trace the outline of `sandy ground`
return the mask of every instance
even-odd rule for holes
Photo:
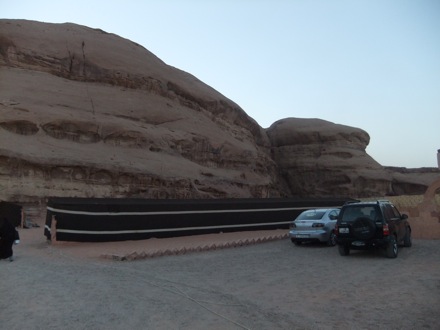
[[[286,232],[254,232],[197,236],[182,238],[112,243],[73,243],[47,244],[42,228],[20,229],[22,242],[14,249],[16,258],[15,262],[0,261],[0,329],[7,329],[433,329],[440,329],[440,240],[414,240],[413,248],[401,248],[397,259],[388,259],[375,252],[354,252],[348,257],[340,257],[336,248],[319,245],[294,246],[285,236]],[[162,251],[162,256],[153,257],[155,251]],[[134,255],[136,260],[122,260]],[[168,255],[163,251],[175,251]]]

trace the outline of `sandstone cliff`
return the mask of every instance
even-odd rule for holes
[[[287,119],[276,122],[266,132],[236,104],[190,74],[166,64],[140,45],[106,32],[73,24],[52,24],[21,20],[0,20],[0,199],[20,202],[42,200],[50,196],[176,198],[219,198],[299,196],[307,197],[334,196],[357,197],[422,191],[439,174],[437,170],[415,174],[383,167],[366,154],[365,149],[369,142],[369,135],[362,130],[318,120]]]
[[[130,196],[154,198],[211,198],[251,196],[256,197],[280,196],[276,167],[268,153],[269,141],[263,129],[237,105],[190,74],[167,65],[141,46],[112,34],[72,24],[50,24],[19,20],[0,20],[0,187],[0,198],[5,200],[52,196]]]

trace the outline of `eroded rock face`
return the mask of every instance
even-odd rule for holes
[[[167,65],[143,47],[115,35],[73,24],[50,24],[20,20],[0,20],[0,186],[0,199],[15,200],[37,197],[64,196],[175,198],[274,197],[284,194],[279,189],[276,166],[269,154],[269,141],[263,129],[236,104],[189,74]]]
[[[11,121],[6,121],[0,122],[0,127],[11,132],[22,135],[34,135],[38,132],[39,128],[38,127],[35,123],[25,120],[9,120]]]
[[[292,194],[303,197],[314,196],[326,197],[330,196],[375,197],[389,195],[424,193],[427,187],[439,174],[438,170],[419,170],[416,178],[415,171],[399,171],[395,168],[385,168],[368,155],[365,150],[368,145],[370,138],[367,132],[357,128],[340,125],[318,119],[310,119],[288,118],[276,122],[266,131],[271,141],[273,157],[279,167],[282,177],[286,180]]]
[[[367,155],[365,149],[369,142],[369,135],[360,129],[335,124],[320,120],[283,119],[273,124],[266,132],[236,104],[188,73],[167,65],[143,47],[112,34],[73,24],[51,24],[20,20],[0,20],[0,199],[13,202],[40,201],[52,196],[71,197],[213,198],[302,196],[307,197],[359,197],[392,194],[423,193],[434,177],[439,175],[438,170],[416,172],[393,168],[384,168]]]

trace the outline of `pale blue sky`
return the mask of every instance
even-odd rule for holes
[[[142,45],[168,64],[192,74],[238,104],[265,129],[277,120],[288,117],[319,118],[340,124],[361,128],[369,133],[371,140],[366,152],[384,166],[421,167],[437,167],[437,151],[440,147],[440,0],[222,0],[68,1],[0,0],[0,18],[17,18],[56,23],[72,22],[116,34]]]

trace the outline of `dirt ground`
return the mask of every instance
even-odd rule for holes
[[[294,246],[283,233],[255,232],[207,235],[182,238],[112,243],[71,243],[47,244],[41,228],[20,229],[21,243],[14,248],[15,262],[0,260],[0,329],[237,329],[440,329],[440,240],[414,240],[412,248],[400,248],[398,259],[387,259],[377,252],[354,252],[348,257],[340,257],[336,248],[319,245]],[[169,255],[121,261],[120,256],[133,255],[134,251],[144,256],[149,251],[174,251],[175,255]],[[197,249],[208,246],[208,242],[215,242],[224,248]]]

